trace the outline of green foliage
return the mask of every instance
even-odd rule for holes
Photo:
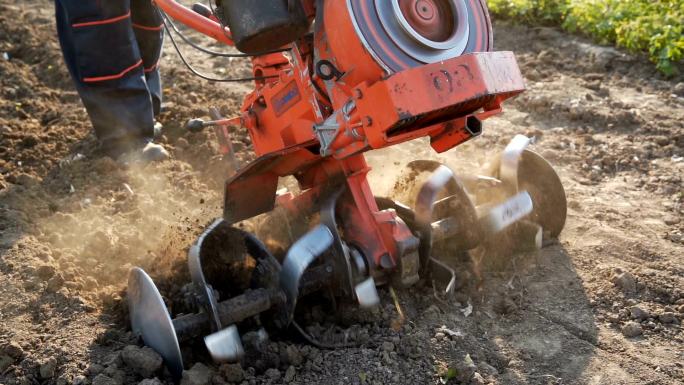
[[[587,34],[603,44],[614,44],[634,52],[647,52],[657,68],[667,75],[672,75],[676,70],[676,63],[684,60],[684,0],[489,0],[489,8],[495,15],[529,24],[557,24],[572,32]]]
[[[566,1],[552,0],[490,0],[488,3],[490,10],[495,14],[507,18],[518,20],[530,24],[557,24],[564,16],[566,8]]]

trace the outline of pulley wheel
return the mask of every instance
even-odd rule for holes
[[[567,213],[567,201],[565,192],[559,176],[547,160],[535,152],[527,149],[522,152],[517,172],[518,180],[518,191],[527,191],[531,196],[534,208],[528,219],[540,225],[544,232],[555,238],[559,236],[565,224]],[[498,172],[501,161],[500,156],[491,164],[490,175],[499,178]]]
[[[169,312],[157,288],[147,273],[136,266],[129,274],[128,287],[128,303],[133,333],[141,336],[145,344],[157,352],[164,360],[166,366],[175,379],[180,379],[183,371],[183,363],[178,340],[175,331]]]
[[[382,66],[390,72],[396,72],[428,63],[433,63],[459,56],[467,53],[488,51],[492,50],[492,28],[485,0],[348,0],[347,3],[355,25],[364,45]]]

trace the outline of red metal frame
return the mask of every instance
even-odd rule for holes
[[[346,185],[347,191],[337,205],[344,239],[360,248],[371,265],[396,265],[400,256],[396,246],[412,234],[392,210],[380,212],[366,177],[369,170],[362,153],[369,150],[385,147],[421,137],[430,137],[432,146],[438,153],[450,149],[478,134],[471,125],[499,112],[501,102],[523,91],[524,83],[513,54],[509,52],[491,52],[470,54],[388,75],[366,50],[357,35],[344,1],[325,1],[323,13],[326,27],[317,29],[313,40],[305,38],[293,44],[289,55],[275,53],[253,58],[254,76],[276,76],[271,79],[256,81],[255,90],[244,99],[240,116],[231,120],[231,125],[238,121],[248,129],[258,159],[243,168],[226,183],[224,217],[232,223],[272,210],[275,204],[278,178],[294,174],[304,194],[278,198],[281,203],[292,201],[298,207],[310,206],[318,200],[319,194],[334,185]],[[154,0],[169,16],[200,32],[229,45],[233,45],[229,32],[214,21],[197,14],[172,0]],[[314,74],[314,47],[320,59],[328,60],[345,74],[343,78],[325,82]],[[338,134],[321,155],[322,144],[313,128],[332,116],[337,116]],[[315,13],[315,0],[302,0],[311,18]],[[346,105],[346,114],[340,113]]]

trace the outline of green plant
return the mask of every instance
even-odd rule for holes
[[[684,0],[509,0],[490,0],[489,5],[491,10],[495,15],[528,24],[553,24],[560,25],[570,32],[586,34],[602,44],[614,44],[634,52],[647,52],[658,69],[668,76],[676,72],[676,63],[684,60]]]

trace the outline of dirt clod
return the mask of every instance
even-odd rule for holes
[[[155,378],[148,379],[144,379],[137,384],[139,385],[163,385],[162,381],[155,377]]]
[[[632,321],[630,321],[625,324],[622,328],[622,334],[626,337],[630,338],[639,336],[643,334],[643,330],[640,324]]]
[[[15,359],[19,359],[23,357],[24,355],[24,351],[22,347],[18,343],[14,341],[11,341],[2,347],[2,351],[7,355]]]
[[[469,383],[471,385],[483,385],[486,383],[485,380],[482,376],[482,375],[476,372],[473,376]]]
[[[395,346],[392,342],[386,341],[382,343],[382,349],[387,352],[391,352],[395,350]]]
[[[632,293],[636,292],[637,288],[637,284],[636,279],[631,273],[617,269],[611,278],[611,280],[614,284],[620,288],[626,293]]]
[[[144,378],[150,378],[161,369],[163,360],[155,351],[148,347],[140,347],[133,345],[129,345],[124,348],[121,355],[124,363],[135,372]]]
[[[12,357],[5,355],[0,355],[0,372],[3,372],[14,363],[14,359]]]
[[[678,319],[674,312],[666,312],[664,313],[659,315],[658,318],[661,322],[665,324],[669,324],[678,323]]]
[[[639,321],[643,321],[649,318],[650,316],[649,312],[638,306],[634,306],[629,309],[629,311],[632,319],[634,319]]]
[[[240,364],[223,364],[219,367],[219,371],[226,381],[230,383],[238,383],[242,381],[245,376],[244,371]]]
[[[457,362],[454,366],[456,373],[456,380],[464,384],[468,384],[474,376],[476,372],[477,368],[470,355],[466,354],[463,359]]]
[[[287,364],[298,366],[302,364],[304,359],[298,348],[293,345],[291,345],[280,349],[281,355],[281,361]]]
[[[55,372],[57,368],[57,360],[54,358],[49,358],[49,359],[41,364],[39,368],[39,374],[42,379],[51,379],[55,374]]]
[[[270,368],[266,370],[265,375],[273,381],[278,381],[281,377],[282,376],[280,371],[278,369],[274,368]]]
[[[57,274],[48,280],[46,290],[49,292],[54,293],[61,289],[65,282],[64,278],[61,274]]]
[[[121,385],[121,383],[110,377],[104,374],[98,374],[92,381],[92,385]]]
[[[36,272],[38,276],[39,277],[44,280],[48,280],[54,275],[56,270],[55,267],[48,265],[43,265],[38,267]]]
[[[289,383],[293,381],[295,377],[296,373],[296,370],[294,366],[290,365],[287,369],[283,377],[283,381],[287,383]]]
[[[211,383],[213,372],[210,368],[205,365],[201,363],[196,363],[191,369],[183,372],[182,376],[181,385],[207,385]]]

